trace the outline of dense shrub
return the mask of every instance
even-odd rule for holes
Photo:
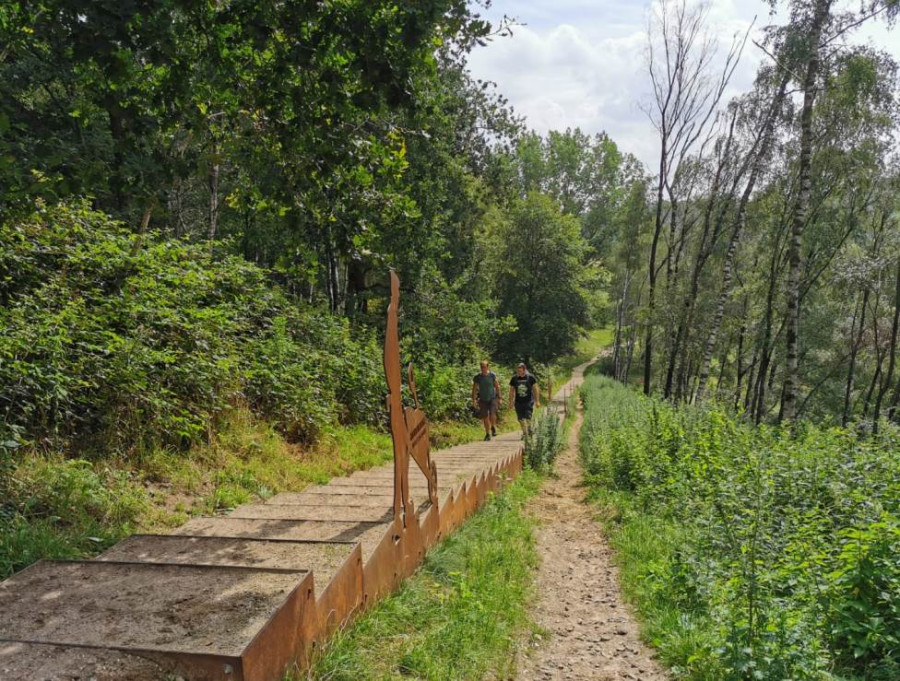
[[[473,377],[479,370],[476,362],[466,366],[450,366],[433,360],[430,367],[416,368],[416,377],[417,391],[427,413],[438,414],[454,419],[464,419],[468,414],[468,409],[471,402],[471,389]]]
[[[86,451],[99,449],[133,451],[159,445],[184,445],[202,438],[219,413],[237,401],[245,401],[296,440],[311,439],[324,426],[339,420],[379,422],[383,415],[383,382],[379,351],[372,337],[354,338],[347,322],[294,302],[272,285],[265,272],[240,258],[210,252],[207,246],[136,235],[83,205],[41,209],[26,220],[0,226],[0,415],[5,453],[19,440]]]
[[[717,407],[676,407],[637,394],[604,378],[592,376],[585,385],[586,422],[582,434],[582,452],[588,482],[597,495],[616,507],[620,524],[616,534],[626,563],[625,572],[637,586],[645,613],[667,623],[653,629],[664,655],[682,677],[726,679],[892,679],[900,677],[900,463],[897,432],[887,432],[878,439],[862,440],[848,431],[807,426],[793,435],[779,428],[755,428]]]
[[[37,209],[29,218],[0,226],[0,468],[21,442],[78,453],[144,451],[160,446],[185,446],[204,438],[222,411],[242,402],[295,441],[312,441],[329,423],[385,424],[382,348],[374,330],[294,300],[279,289],[264,270],[239,257],[211,250],[208,245],[136,234],[82,204]],[[421,398],[433,420],[462,415],[477,364],[456,355],[480,356],[472,338],[451,347],[444,336],[411,332],[403,347],[414,350]],[[461,304],[458,317],[482,318]],[[407,304],[413,312],[424,303],[410,295]],[[479,330],[473,336],[479,342],[486,332]]]

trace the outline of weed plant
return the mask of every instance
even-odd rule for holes
[[[524,457],[526,465],[532,470],[545,473],[551,472],[557,457],[564,447],[566,430],[565,425],[555,408],[548,407],[537,412],[530,425],[530,434],[525,438]]]
[[[505,492],[497,496],[461,528],[429,553],[421,570],[402,585],[399,592],[386,598],[331,640],[309,674],[312,679],[344,680],[408,678],[436,680],[457,679],[514,678],[516,646],[530,626],[528,609],[532,594],[532,572],[537,563],[532,520],[523,513],[523,505],[539,488],[540,477],[527,470]]]
[[[644,397],[608,379],[592,375],[583,387],[586,421],[581,434],[581,449],[587,482],[608,525],[623,566],[623,582],[645,621],[645,634],[680,678],[723,681],[805,679],[886,681],[900,678],[900,435],[894,430],[865,441],[845,430],[804,425],[793,435],[781,428],[756,427],[718,407],[680,407]]]

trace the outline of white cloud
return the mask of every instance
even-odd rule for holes
[[[638,104],[648,99],[649,85],[645,69],[645,29],[650,5],[642,0],[531,0],[527,3],[510,0],[495,0],[489,16],[496,19],[504,15],[515,16],[526,25],[515,28],[513,38],[499,39],[471,54],[470,64],[475,76],[493,81],[530,126],[540,132],[577,126],[588,133],[606,131],[624,151],[632,152],[650,168],[655,167],[658,144],[654,130]],[[760,0],[711,0],[709,16],[710,25],[721,44],[720,52],[725,53],[734,35],[746,31],[755,19],[756,30],[765,25],[784,21],[778,16],[770,18],[768,4]],[[767,57],[750,42],[733,80],[729,97],[749,89],[759,64]],[[883,24],[872,24],[855,36],[856,42],[870,42],[900,58],[900,31],[889,32]]]
[[[518,28],[513,38],[499,41],[471,56],[471,68],[476,75],[495,81],[517,110],[526,116],[529,124],[540,132],[576,126],[590,132],[606,130],[618,140],[634,120],[644,115],[637,108],[638,83],[642,80],[643,51],[644,39],[639,31],[617,37],[594,41],[580,28],[567,24],[560,24],[548,30],[540,32],[530,27]]]

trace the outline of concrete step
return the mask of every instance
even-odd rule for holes
[[[242,674],[244,654],[272,619],[282,619],[284,612],[294,615],[302,610],[307,588],[311,588],[312,579],[309,572],[235,567],[209,567],[92,561],[67,561],[59,562],[39,562],[0,584],[0,642],[40,643],[66,647],[104,648],[127,653],[150,653],[176,664],[201,654],[210,671],[218,669],[219,675],[207,678],[226,678],[229,669]]]
[[[300,521],[277,519],[239,518],[228,516],[202,517],[193,519],[177,530],[176,535],[233,537],[294,540],[313,540],[329,542],[354,542],[362,544],[364,559],[370,555],[387,530],[386,524],[377,522],[318,521]]]
[[[328,484],[330,488],[366,486],[384,489],[388,485],[392,484],[392,476],[371,473],[366,475],[356,475],[334,480]],[[438,467],[438,490],[446,490],[455,489],[462,483],[474,478],[489,466],[485,465],[483,468],[475,467],[467,467],[459,470],[443,471]],[[412,497],[427,495],[427,485],[424,481],[420,483],[411,479],[409,488]]]
[[[9,681],[171,681],[173,675],[159,664],[139,656],[108,650],[100,650],[14,642],[0,643],[0,680]]]
[[[378,482],[371,485],[331,485],[313,488],[307,488],[301,493],[317,500],[316,503],[326,503],[318,500],[328,500],[328,503],[338,503],[342,504],[344,499],[356,499],[360,505],[367,505],[367,498],[381,499],[385,497],[383,484]],[[410,498],[418,510],[425,511],[431,505],[428,500],[427,489],[423,488],[410,489]],[[443,487],[439,486],[439,501],[446,498],[450,491],[450,487]],[[393,505],[393,498],[391,494],[388,501]]]
[[[449,455],[445,457],[437,457],[433,459],[436,464],[446,466],[474,464],[492,464],[497,461],[502,460],[505,456],[496,456],[492,454],[472,456],[466,455]]]
[[[488,453],[478,453],[462,454],[448,453],[447,455],[439,457],[433,457],[434,461],[439,463],[444,462],[492,462],[504,458],[503,454],[498,455],[493,452]]]
[[[393,482],[393,474],[377,472],[368,472],[363,474],[354,474],[346,478],[335,479],[328,483],[330,487],[362,485],[378,485],[389,490]],[[457,483],[459,476],[472,475],[481,469],[477,467],[467,467],[463,469],[447,471],[442,474],[440,467],[438,469],[438,486],[441,487]],[[427,489],[427,484],[424,478],[415,479],[410,475],[409,486],[412,491]],[[485,463],[484,468],[490,467]]]
[[[221,566],[234,566],[258,568],[272,568],[314,572],[317,591],[323,589],[348,559],[358,542],[340,542],[239,538],[214,536],[156,535],[132,535],[96,558],[100,561]]]
[[[357,507],[393,508],[393,494],[368,494],[364,493],[352,495],[344,494],[336,498],[332,492],[320,493],[303,491],[298,493],[287,492],[278,494],[269,499],[266,503],[275,505],[322,506],[347,505]],[[412,500],[418,511],[430,503],[425,495],[420,495],[418,499],[413,496]]]
[[[244,505],[232,512],[229,517],[240,518],[268,519],[301,521],[306,520],[316,521],[367,522],[389,523],[394,515],[391,507],[381,506],[353,506],[352,502],[329,505],[293,505],[262,503]]]
[[[365,506],[385,508],[391,507],[393,503],[393,494],[383,493],[365,493],[353,495],[345,495],[339,500],[332,499],[333,490],[326,486],[323,491],[304,490],[300,492],[285,492],[277,494],[266,501],[266,504],[279,505],[298,505],[303,506],[344,504],[352,506]]]
[[[384,470],[375,469],[368,471],[354,473],[346,477],[332,479],[328,484],[329,487],[336,486],[357,484],[360,481],[367,481],[379,484],[382,488],[383,492],[391,492],[393,488],[393,472]],[[409,478],[410,488],[427,488],[427,482],[423,476],[411,474]]]
[[[383,485],[379,484],[368,486],[339,486],[328,483],[327,485],[312,485],[305,488],[297,494],[322,496],[327,497],[334,495],[349,495],[362,497],[369,496],[376,498],[388,497],[392,499],[393,493],[392,489],[386,490]],[[286,494],[296,494],[294,493],[283,493]]]

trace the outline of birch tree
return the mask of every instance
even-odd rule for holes
[[[659,135],[660,145],[658,172],[655,190],[654,224],[648,262],[648,296],[646,328],[644,334],[644,359],[643,388],[646,395],[651,393],[654,337],[654,314],[657,302],[658,261],[661,236],[666,222],[665,192],[668,188],[673,196],[672,184],[680,164],[708,134],[723,96],[738,63],[746,40],[746,35],[734,39],[718,69],[717,63],[718,44],[707,29],[709,8],[707,4],[694,5],[685,0],[661,0],[655,7],[648,27],[647,68],[652,88],[650,103],[645,108],[645,112]]]

